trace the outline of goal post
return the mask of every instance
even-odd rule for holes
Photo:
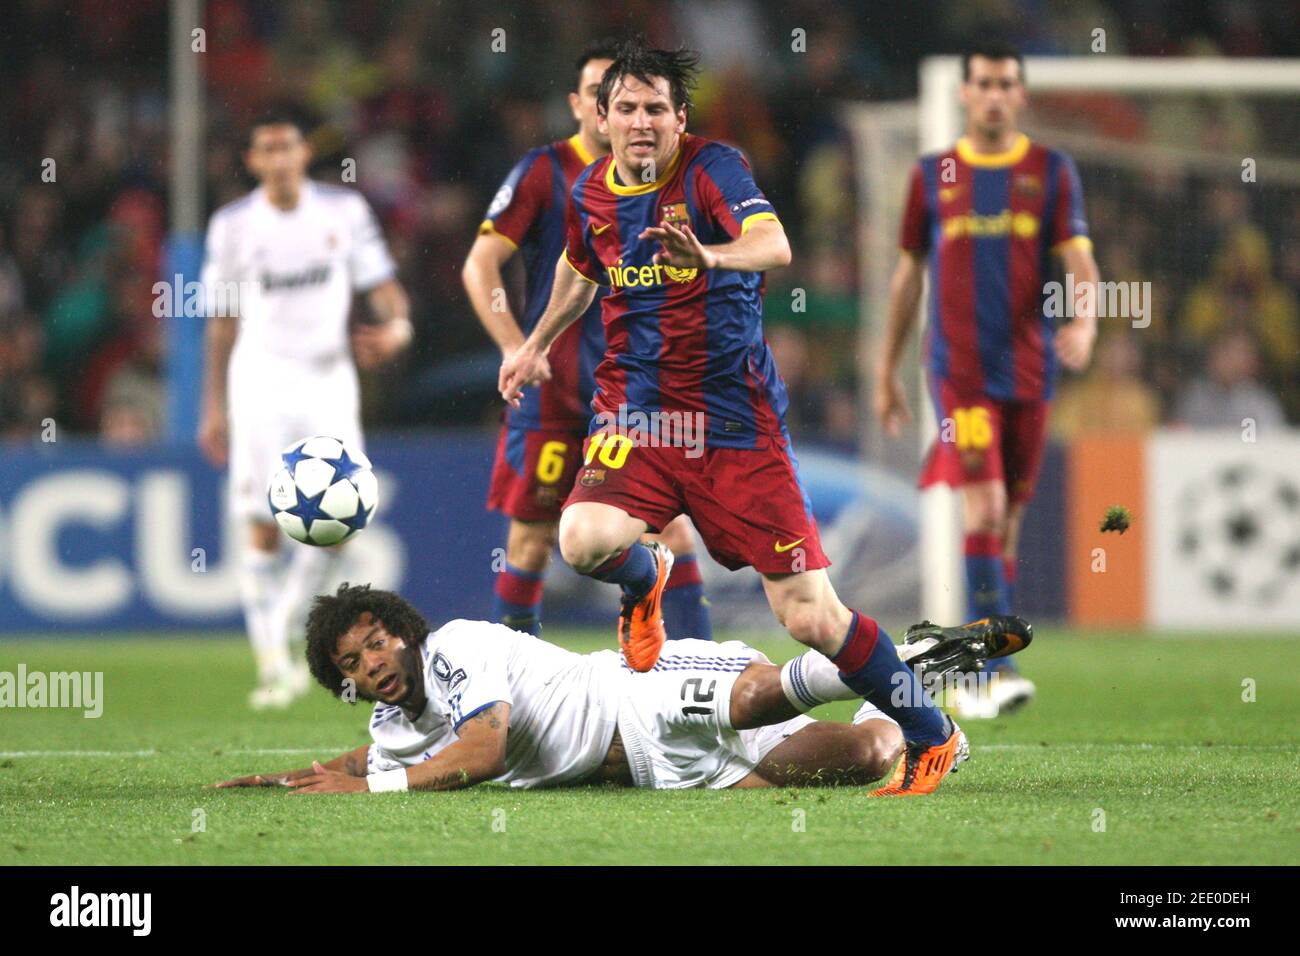
[[[1225,182],[1241,186],[1242,162],[1249,155],[1268,176],[1261,190],[1300,191],[1300,163],[1289,154],[1300,139],[1300,60],[1095,56],[1025,57],[1029,106],[1021,124],[1028,133],[1069,151],[1079,163],[1086,206],[1098,195],[1136,217],[1159,205],[1166,185],[1143,173],[1157,169],[1193,199],[1186,211],[1189,229],[1200,223],[1200,199]],[[964,117],[959,101],[961,57],[940,55],[920,62],[918,100],[899,103],[847,103],[842,115],[853,145],[860,220],[862,344],[865,357],[877,355],[887,312],[889,277],[898,255],[896,240],[907,173],[918,155],[947,148],[963,133]],[[920,614],[933,620],[953,622],[966,614],[959,499],[949,488],[938,486],[922,492],[919,522],[921,573]],[[938,430],[920,367],[920,349],[914,340],[904,377],[916,419],[902,448],[883,439],[871,413],[872,361],[861,363],[862,450],[871,459],[914,474]],[[1178,124],[1222,113],[1232,133],[1254,132],[1209,145],[1178,140]],[[1206,265],[1189,257],[1160,266],[1172,270],[1174,289],[1165,289],[1164,312],[1174,311]],[[1093,222],[1092,232],[1100,248],[1108,241],[1104,223]],[[1252,153],[1233,152],[1242,142],[1251,142]],[[919,325],[923,331],[927,306],[923,299]]]

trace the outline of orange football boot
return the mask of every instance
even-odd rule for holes
[[[871,797],[923,795],[933,793],[946,775],[957,770],[957,764],[969,758],[969,746],[966,736],[950,717],[945,715],[945,723],[949,734],[944,743],[927,747],[921,744],[906,743],[904,755],[887,785],[869,793]]]
[[[659,541],[646,544],[656,561],[657,571],[656,580],[648,593],[637,602],[624,596],[618,623],[619,643],[624,656],[632,670],[642,673],[651,670],[659,659],[666,637],[662,613],[662,597],[674,560],[673,553]]]

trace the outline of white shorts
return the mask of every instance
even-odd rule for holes
[[[314,363],[296,363],[238,356],[232,358],[229,381],[230,455],[229,491],[231,514],[242,520],[272,521],[266,494],[270,478],[280,466],[280,455],[287,445],[314,435],[330,435],[364,452],[357,373],[350,356]]]
[[[647,673],[628,672],[617,724],[636,787],[657,789],[728,788],[747,776],[768,751],[812,718],[799,716],[778,726],[738,732],[730,726],[730,695],[738,676],[753,660],[766,661],[764,654],[738,641],[716,642],[694,639],[668,640],[654,668]]]

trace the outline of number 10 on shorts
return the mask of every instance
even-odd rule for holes
[[[590,440],[583,463],[588,466],[596,459],[609,468],[617,470],[625,464],[634,442],[628,436],[613,432],[597,432]]]

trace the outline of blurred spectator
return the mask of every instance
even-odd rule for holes
[[[1171,55],[1197,50],[1268,56],[1297,55],[1300,43],[1282,4],[1235,0],[1187,12],[1172,0],[1147,0],[1135,10],[1112,0],[1059,5],[1036,0],[976,0],[935,17],[933,5],[894,0],[863,4],[818,0],[600,3],[595,0],[452,0],[371,5],[299,0],[271,5],[247,0],[212,0],[205,5],[207,110],[205,201],[211,211],[252,188],[241,162],[249,121],[269,103],[288,99],[315,113],[316,178],[339,183],[347,159],[380,217],[411,299],[418,338],[403,375],[368,384],[367,416],[373,424],[472,424],[498,414],[492,352],[464,300],[457,271],[487,203],[523,151],[572,131],[567,104],[573,54],[593,37],[637,27],[661,45],[693,44],[705,57],[691,129],[742,148],[791,237],[795,264],[770,276],[768,331],[789,384],[799,436],[852,444],[856,424],[860,235],[853,163],[838,110],[844,100],[914,96],[919,57],[960,48],[974,34],[997,28],[1031,52],[1086,52],[1093,23],[1106,27],[1108,52]],[[113,442],[153,440],[162,425],[158,338],[147,291],[162,269],[168,148],[167,0],[120,4],[28,2],[9,5],[0,48],[0,350],[0,433],[28,439],[45,416]],[[1300,207],[1253,210],[1251,192],[1158,169],[1095,172],[1084,167],[1083,178],[1105,278],[1153,279],[1157,321],[1142,340],[1114,346],[1116,364],[1139,343],[1162,388],[1177,385],[1183,349],[1238,323],[1254,330],[1293,408],[1300,412],[1296,291],[1300,283]],[[1134,97],[1056,94],[1065,119],[1132,141],[1167,130],[1188,148],[1243,151],[1276,127],[1253,103],[1169,102],[1150,112]],[[1147,421],[1146,402],[1113,396],[1091,378],[1067,389],[1107,400],[1114,418]],[[1141,195],[1159,199],[1150,216],[1131,216],[1133,178],[1142,178]],[[1213,255],[1216,268],[1195,290],[1182,287]],[[498,26],[506,31],[503,52],[488,43]],[[45,158],[58,170],[54,181],[41,178]],[[1127,378],[1118,395],[1137,395]]]
[[[1257,428],[1284,425],[1284,416],[1278,399],[1257,381],[1260,363],[1258,347],[1254,338],[1247,329],[1237,328],[1223,332],[1211,343],[1206,364],[1206,373],[1192,381],[1185,390],[1175,416],[1177,422],[1195,428],[1242,428],[1245,420],[1252,420]]]
[[[1140,377],[1142,358],[1133,333],[1126,330],[1114,329],[1103,332],[1099,340],[1091,369],[1084,377],[1063,383],[1054,405],[1050,420],[1053,433],[1063,441],[1089,434],[1143,433],[1154,428],[1160,421],[1160,402],[1155,390]]]
[[[44,345],[41,326],[31,315],[23,313],[11,313],[7,316],[0,315],[0,438],[17,442],[36,441],[46,419],[54,417],[56,396],[51,381],[41,373],[41,357]]]
[[[1183,322],[1190,337],[1202,344],[1224,327],[1242,326],[1251,329],[1262,344],[1267,357],[1274,369],[1293,365],[1300,350],[1300,331],[1295,292],[1274,279],[1268,239],[1261,229],[1252,225],[1242,225],[1231,231],[1216,255],[1210,276],[1192,289],[1187,298]]]

